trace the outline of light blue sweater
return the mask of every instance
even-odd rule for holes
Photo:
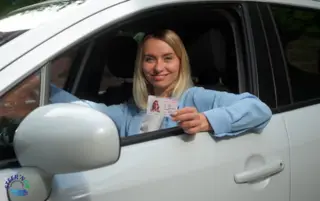
[[[190,107],[194,107],[206,116],[214,131],[212,134],[217,137],[230,136],[241,134],[245,132],[258,132],[266,126],[272,115],[270,108],[255,96],[248,93],[234,94],[205,89],[201,87],[193,87],[184,92],[184,93],[179,100],[178,108]],[[146,112],[141,110],[133,103],[125,103],[117,105],[106,106],[105,104],[91,102],[86,100],[81,100],[89,106],[107,115],[115,122],[121,137],[139,134],[141,123]],[[65,91],[52,85],[50,99],[51,103],[64,103],[68,102],[81,101],[80,99]],[[162,124],[161,128],[168,128],[177,126],[176,122],[172,121],[170,117],[165,117]]]

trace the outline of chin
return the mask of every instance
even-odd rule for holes
[[[154,81],[153,86],[155,88],[162,89],[166,89],[171,85],[167,83],[155,82]]]
[[[161,88],[165,87],[169,85],[166,81],[153,81],[153,86],[156,87],[161,87]]]

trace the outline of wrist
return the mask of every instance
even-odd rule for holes
[[[206,116],[202,113],[200,113],[200,118],[201,124],[200,128],[201,126],[201,131],[212,131],[212,128]]]

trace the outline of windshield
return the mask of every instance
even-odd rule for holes
[[[37,27],[45,22],[58,16],[57,14],[63,12],[68,12],[73,11],[73,9],[77,7],[87,0],[59,0],[57,1],[46,1],[42,3],[37,4],[22,8],[12,12],[0,18],[0,46],[1,46],[20,35],[25,32],[29,30]]]

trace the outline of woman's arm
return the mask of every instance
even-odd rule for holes
[[[194,103],[198,109],[198,111],[203,113],[206,117],[208,121],[214,132],[214,135],[218,137],[227,136],[231,136],[240,134],[248,131],[257,132],[263,129],[268,123],[272,117],[272,113],[269,107],[255,96],[249,93],[235,94],[210,90],[207,90],[203,88],[198,88],[193,92],[193,97]]]
[[[50,86],[50,91],[49,102],[52,103],[68,103],[77,102],[81,103],[82,102],[86,102],[67,92],[62,89],[59,88],[52,84]]]
[[[125,116],[125,109],[126,105],[124,104],[115,105],[109,106],[104,105],[106,104],[92,102],[87,100],[82,100],[71,94],[53,85],[51,85],[50,90],[50,95],[49,99],[50,103],[54,104],[55,103],[74,103],[84,105],[90,107],[107,115],[114,121],[118,129],[119,130],[120,130],[121,122],[124,122]]]

